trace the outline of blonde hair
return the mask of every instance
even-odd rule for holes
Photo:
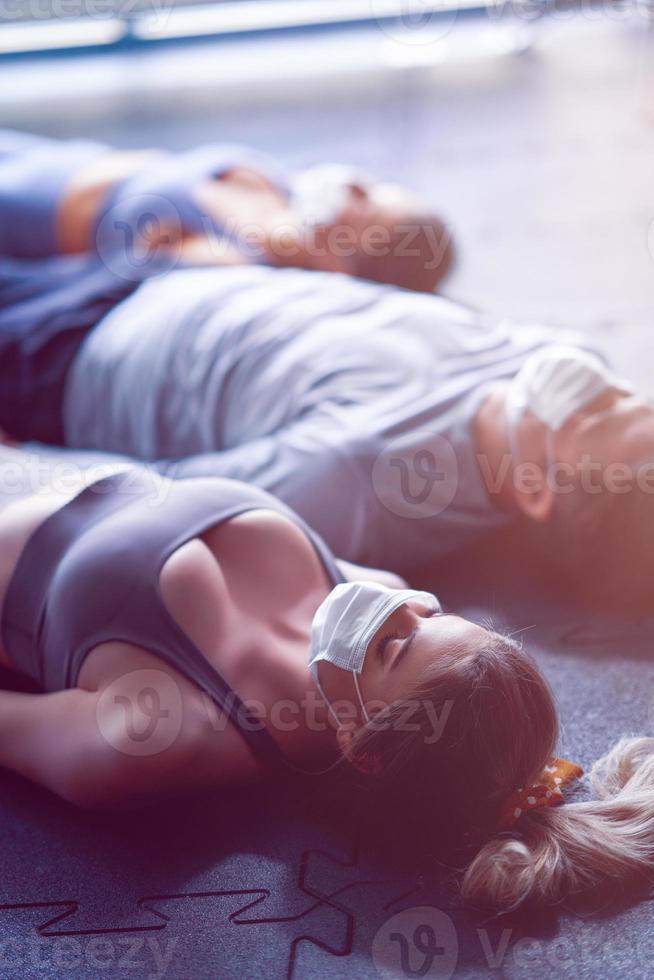
[[[496,837],[483,846],[466,871],[461,892],[469,902],[508,912],[527,901],[551,906],[571,897],[581,897],[610,884],[620,886],[635,883],[654,871],[654,738],[622,738],[593,768],[589,779],[597,799],[537,810],[523,815],[511,836]]]
[[[491,631],[482,649],[453,649],[430,665],[428,678],[409,698],[393,704],[357,732],[350,759],[365,772],[364,782],[377,819],[381,813],[396,826],[403,827],[410,845],[429,852],[463,846],[476,852],[463,877],[462,891],[466,901],[490,910],[511,911],[526,901],[551,905],[604,884],[626,883],[654,870],[654,738],[623,739],[591,769],[590,782],[597,799],[535,810],[521,815],[511,832],[497,833],[499,815],[514,790],[537,779],[552,754],[557,737],[557,720],[552,692],[535,664],[516,642]],[[450,705],[445,724],[436,743],[426,739],[429,704],[439,714]],[[414,730],[405,732],[397,723],[413,705]]]

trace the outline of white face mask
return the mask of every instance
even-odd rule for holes
[[[307,226],[326,224],[333,222],[344,209],[350,193],[349,188],[352,183],[366,182],[370,181],[354,168],[338,164],[324,164],[309,168],[293,176],[291,180],[291,204],[300,221]]]
[[[329,594],[317,610],[312,623],[309,666],[312,675],[332,715],[339,725],[339,720],[323,691],[318,676],[318,662],[325,661],[352,673],[357,693],[365,721],[370,720],[361,695],[358,678],[363,668],[366,652],[372,638],[392,613],[409,600],[418,600],[435,612],[441,609],[440,602],[430,593],[408,589],[394,590],[373,582],[351,582],[337,585]]]
[[[578,412],[605,391],[615,387],[624,392],[632,390],[595,355],[574,347],[553,345],[531,355],[510,383],[505,398],[505,408],[511,452],[515,460],[519,459],[517,448],[517,434],[520,423],[526,411],[530,411],[546,426],[550,433],[558,432]]]

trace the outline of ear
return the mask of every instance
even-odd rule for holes
[[[549,472],[550,460],[555,458],[552,445],[549,441],[551,436],[545,425],[530,412],[526,412],[517,436],[519,442],[518,457],[512,476],[514,504],[525,517],[537,523],[546,523],[551,517],[554,505],[554,492]]]
[[[381,762],[378,756],[369,754],[363,755],[354,752],[354,739],[357,729],[355,725],[351,724],[338,726],[336,733],[337,742],[340,752],[352,766],[361,772],[370,775],[377,774],[381,769]]]
[[[547,480],[543,477],[542,482],[534,483],[528,491],[516,489],[514,500],[517,507],[527,518],[539,523],[545,523],[551,518],[554,502],[554,494]]]
[[[513,488],[514,504],[523,515],[529,519],[538,523],[546,523],[551,517],[554,504],[554,491],[549,477],[547,463],[541,463],[525,460],[517,465],[513,473]]]

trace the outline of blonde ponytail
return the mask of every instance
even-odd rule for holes
[[[555,904],[573,895],[580,895],[608,883],[627,884],[654,872],[654,738],[622,738],[609,753],[596,762],[590,773],[590,785],[597,799],[527,812],[520,818],[512,834],[494,838],[482,847],[466,871],[461,890],[466,900],[481,907],[509,911],[528,901],[543,905]]]

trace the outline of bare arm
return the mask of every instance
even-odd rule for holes
[[[0,690],[0,765],[44,786],[69,801],[84,805],[82,797],[83,775],[92,772],[94,781],[98,776],[99,744],[95,713],[97,694],[76,689],[48,694],[31,694]]]
[[[71,254],[85,252],[89,247],[91,235],[101,204],[112,188],[122,181],[137,173],[149,164],[157,161],[161,154],[155,150],[121,152],[109,150],[102,157],[87,164],[74,174],[59,203],[57,217],[57,235],[61,253]]]
[[[138,803],[149,797],[177,792],[207,782],[195,763],[205,733],[188,712],[184,712],[184,724],[170,736],[159,728],[156,733],[155,751],[150,751],[148,744],[135,739],[129,725],[130,715],[123,702],[131,700],[129,689],[125,695],[123,682],[119,697],[113,698],[113,684],[108,698],[102,690],[90,691],[77,688],[45,694],[31,694],[0,690],[0,765],[38,783],[74,805],[89,809],[118,809]],[[169,716],[158,724],[179,725],[179,716]],[[139,718],[139,734],[143,733],[144,723]],[[149,671],[157,685],[155,674],[160,672]],[[163,688],[159,696],[166,698]]]

